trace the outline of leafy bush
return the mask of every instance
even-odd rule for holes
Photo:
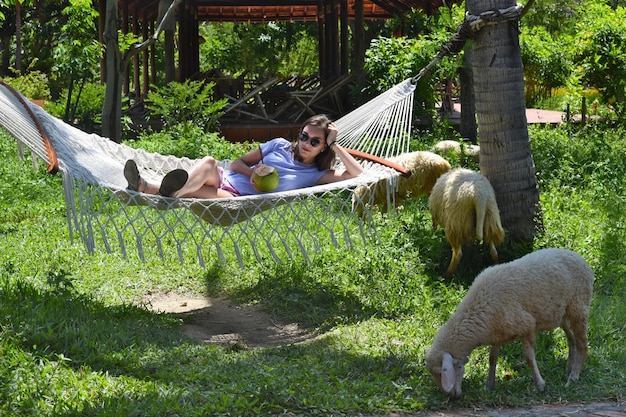
[[[155,86],[147,95],[146,106],[154,116],[161,117],[164,127],[171,128],[179,124],[190,127],[198,127],[207,131],[217,131],[218,119],[227,103],[228,99],[213,100],[213,88],[216,84],[199,81],[187,80],[183,83],[171,82],[162,87]]]
[[[87,132],[98,132],[101,122],[102,110],[106,92],[106,86],[99,83],[85,83],[78,91],[74,91],[73,102],[70,103],[70,112],[68,122],[80,129]],[[66,89],[60,95],[58,101],[54,102],[50,102],[47,106],[47,111],[59,118],[66,119],[66,107],[68,90]]]
[[[533,106],[542,99],[550,97],[554,88],[565,85],[566,81],[571,69],[570,55],[563,49],[553,47],[557,42],[549,32],[539,26],[526,31],[526,33],[520,39],[521,54],[524,65],[525,84],[526,94],[526,103],[529,107]]]
[[[219,133],[213,132],[206,132],[202,129],[198,127],[191,127],[180,124],[169,129],[158,132],[146,131],[140,134],[139,139],[128,143],[135,147],[141,148],[151,152],[156,152],[167,155],[174,155],[180,157],[188,157],[192,159],[200,158],[209,155],[219,160],[234,159],[256,148],[259,144],[243,143],[232,143],[223,138]]]
[[[318,71],[319,67],[317,48],[318,43],[317,26],[316,22],[294,22],[244,23],[206,23],[200,26],[200,33],[204,40],[200,47],[201,68],[205,70],[217,69],[234,76],[243,73],[251,79],[262,79],[275,75],[287,77],[296,74],[302,76],[308,76]]]
[[[367,52],[364,67],[366,75],[370,83],[364,92],[369,98],[374,97],[406,79],[416,76],[438,53],[443,41],[438,39],[428,38],[413,39],[409,38],[378,38],[373,40]],[[416,90],[416,113],[421,114],[432,112],[435,102],[441,98],[436,95],[436,81],[454,77],[456,66],[448,59],[444,59],[439,66],[434,67],[432,74],[428,74],[419,80]]]
[[[33,100],[50,100],[50,90],[47,75],[37,70],[27,72],[23,75],[19,75],[15,77],[8,77],[4,78],[5,82],[10,85],[26,97]]]
[[[581,46],[577,53],[575,60],[577,72],[580,76],[582,82],[597,89],[601,93],[603,101],[611,107],[619,120],[626,121],[626,54],[624,50],[626,43],[626,27],[623,23],[626,19],[626,9],[621,7],[616,9],[603,5],[593,5],[579,26],[581,38],[577,44]]]

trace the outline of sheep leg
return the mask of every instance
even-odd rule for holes
[[[492,390],[495,386],[495,377],[497,361],[499,354],[500,347],[496,345],[492,345],[490,350],[489,359],[489,366],[488,375],[485,386],[485,390]]]
[[[523,353],[527,363],[531,369],[533,377],[534,383],[538,391],[543,391],[545,387],[545,382],[540,373],[536,362],[535,355],[535,335],[533,332],[532,334],[522,338]]]
[[[586,325],[587,321],[583,318],[582,323],[580,323],[580,320],[576,320],[576,324],[574,326],[569,319],[564,319],[562,326],[561,326],[566,334],[568,341],[568,358],[566,374],[567,381],[566,386],[570,385],[570,382],[578,380],[587,355],[587,342]]]
[[[452,249],[452,258],[450,262],[449,266],[445,274],[448,277],[452,275],[456,269],[462,256],[462,250],[461,246],[455,247],[457,246],[453,246]]]
[[[495,244],[492,242],[490,242],[489,245],[489,249],[492,261],[496,264],[498,263],[498,253],[496,249]]]

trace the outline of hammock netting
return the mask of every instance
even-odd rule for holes
[[[90,254],[102,248],[108,252],[120,251],[125,257],[134,251],[144,261],[154,253],[165,260],[173,256],[181,261],[194,257],[203,267],[208,260],[224,262],[235,257],[242,267],[246,261],[280,261],[301,256],[310,261],[310,255],[329,245],[351,247],[358,241],[366,242],[376,238],[376,233],[369,225],[372,212],[368,209],[359,217],[353,211],[353,191],[361,185],[386,187],[388,201],[392,202],[399,173],[391,168],[366,160],[360,161],[366,171],[355,179],[293,191],[224,199],[177,199],[145,194],[127,190],[127,183],[123,175],[123,165],[129,159],[135,159],[143,177],[157,181],[166,173],[177,168],[189,169],[195,160],[151,153],[120,144],[95,134],[86,133],[50,115],[3,83],[0,87],[0,124],[18,141],[18,151],[27,146],[35,158],[45,161],[50,172],[61,172],[70,239],[80,239]],[[335,122],[340,132],[337,140],[342,146],[386,158],[408,151],[411,128],[415,83],[408,78]],[[358,201],[364,207],[370,208],[371,201]],[[231,161],[219,161],[227,169]]]

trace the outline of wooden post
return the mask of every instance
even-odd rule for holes
[[[581,113],[581,126],[584,127],[586,123],[587,113],[586,97],[583,96],[582,98]]]

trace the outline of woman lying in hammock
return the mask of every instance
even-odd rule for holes
[[[227,171],[219,167],[214,157],[206,157],[198,161],[189,171],[178,169],[169,172],[162,180],[161,185],[144,180],[140,175],[136,163],[132,160],[127,161],[124,170],[124,174],[128,182],[128,189],[145,193],[180,198],[226,198],[256,194],[260,194],[251,179],[255,166],[260,163],[272,166],[278,171],[279,179],[278,187],[273,191],[280,192],[350,179],[360,175],[363,171],[361,165],[345,150],[335,142],[338,130],[326,115],[316,115],[306,120],[296,142],[292,143],[283,138],[277,138],[263,144],[257,149],[233,161]],[[330,169],[337,155],[343,163],[346,170]]]

